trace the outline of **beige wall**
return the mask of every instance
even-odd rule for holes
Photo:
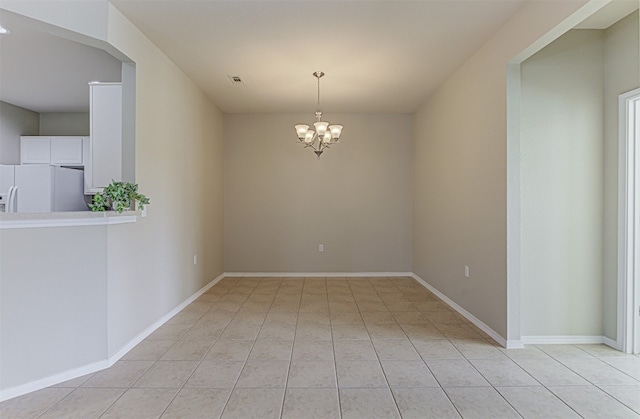
[[[528,2],[468,61],[437,90],[415,114],[414,179],[414,256],[413,271],[503,337],[507,338],[507,216],[506,211],[507,165],[507,64],[518,54],[553,35],[553,29],[586,2]],[[470,278],[464,278],[464,265],[470,265]]]
[[[39,131],[39,114],[30,110],[9,104],[10,103],[0,102],[0,164],[20,164],[20,136],[27,135],[38,135]]]
[[[618,96],[622,93],[630,91],[640,86],[640,41],[638,12],[637,11],[605,31],[604,38],[604,71],[605,75],[604,84],[604,218],[604,335],[612,339],[617,339],[617,261],[618,197]]]
[[[88,226],[80,228],[44,228],[17,230],[0,230],[0,394],[5,390],[103,360],[107,357],[107,307],[106,303],[107,287],[107,226]]]
[[[312,151],[297,144],[293,125],[313,119],[313,111],[303,114],[254,115],[225,115],[225,271],[235,272],[411,272],[412,119],[410,115],[326,115],[326,120],[344,125],[342,143],[327,150],[318,161]],[[318,244],[324,244],[324,253],[318,251]]]
[[[189,78],[112,6],[109,6],[109,42],[136,63],[136,179],[142,192],[150,197],[149,216],[130,228],[124,225],[110,231],[109,240],[109,354],[113,354],[138,333],[200,289],[223,272],[223,163],[222,114],[204,95]],[[193,265],[193,255],[198,255],[199,265]]]
[[[500,334],[506,335],[506,62],[546,34],[585,2],[529,2],[435,93],[413,117],[405,115],[327,115],[327,119],[344,123],[344,143],[328,151],[321,161],[295,143],[292,124],[311,118],[311,113],[292,115],[229,115],[224,122],[222,114],[173,63],[106,1],[65,3],[9,1],[2,6],[77,32],[76,38],[99,44],[108,41],[136,63],[136,179],[143,193],[151,197],[149,216],[132,225],[111,226],[95,245],[91,229],[79,234],[73,229],[60,229],[53,238],[42,232],[36,237],[51,264],[74,259],[72,254],[56,260],[55,243],[71,239],[79,249],[85,240],[94,245],[90,261],[107,280],[107,356],[112,356],[138,334],[223,271],[223,228],[225,270],[296,271],[414,271]],[[24,242],[34,238],[27,231],[11,232],[12,242]],[[15,281],[12,271],[2,271],[2,284]],[[64,270],[53,270],[57,283],[66,279]],[[471,265],[471,279],[463,278],[463,265]],[[35,328],[21,327],[15,330],[27,336]],[[56,374],[61,365],[51,365],[46,374]],[[42,271],[33,274],[35,280],[49,279]],[[321,255],[316,248],[321,241],[327,247]],[[200,265],[192,265],[193,254],[199,254]],[[15,376],[2,383],[21,384]],[[223,121],[227,127],[223,146]],[[106,266],[99,265],[106,256]]]
[[[135,177],[141,191],[151,199],[147,216],[132,224],[110,226],[103,235],[92,234],[95,229],[87,227],[59,228],[53,236],[44,231],[15,230],[8,234],[2,231],[1,284],[3,290],[20,283],[22,277],[3,267],[13,253],[3,251],[12,242],[21,243],[34,239],[40,247],[38,254],[45,261],[40,269],[26,271],[34,282],[47,281],[68,292],[79,279],[89,275],[106,278],[105,288],[83,289],[70,304],[78,304],[84,313],[90,313],[83,304],[92,301],[92,292],[105,298],[107,332],[103,339],[91,338],[91,344],[103,345],[103,355],[111,357],[145,330],[223,272],[223,115],[185,74],[112,6],[106,2],[70,2],[52,7],[50,2],[29,2],[3,2],[3,7],[69,29],[79,30],[74,39],[102,45],[107,41],[136,63]],[[74,365],[56,361],[57,352],[49,352],[49,365],[26,378],[32,381],[84,366],[85,359],[102,360],[76,354]],[[95,271],[79,270],[72,275],[61,269],[46,270],[47,266],[64,262],[72,263],[83,256]],[[8,386],[24,384],[25,374],[10,375],[1,367],[0,391]],[[19,351],[11,351],[12,358],[2,358],[3,364],[23,365],[26,361]],[[15,329],[25,337],[37,333],[36,327],[24,326]],[[65,247],[83,249],[59,256],[58,243],[68,243]],[[23,309],[39,310],[33,300],[22,298]],[[93,326],[86,325],[78,333],[94,333]],[[23,246],[18,249],[24,259],[31,250]],[[192,265],[195,253],[199,256],[199,265]],[[97,41],[82,34],[98,36]],[[104,260],[104,264],[92,263],[96,260]],[[96,23],[87,28],[86,21]],[[7,326],[3,323],[3,338]]]
[[[40,128],[39,135],[46,136],[88,136],[90,133],[90,118],[89,113],[40,113]]]
[[[522,207],[522,310],[523,336],[549,336],[558,335],[601,336],[616,340],[617,283],[618,95],[638,87],[640,74],[639,57],[640,46],[638,13],[636,12],[606,30],[575,30],[565,35],[527,61],[522,66]]]
[[[602,296],[603,246],[603,175],[604,55],[603,30],[572,30],[522,64],[521,179],[521,219],[522,331],[523,336],[559,335],[602,336],[603,312]]]

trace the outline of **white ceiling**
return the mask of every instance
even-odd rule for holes
[[[121,62],[104,51],[45,33],[26,24],[13,19],[7,14],[1,14],[0,24],[11,30],[11,35],[0,35],[0,100],[18,106],[38,112],[89,112],[89,91],[88,82],[93,81],[121,81]]]
[[[322,108],[327,113],[409,113],[415,111],[428,95],[469,58],[526,0],[319,1],[303,0],[277,1],[153,0],[112,0],[113,4],[189,75],[222,111],[232,113],[311,112],[316,108],[316,80],[311,74],[319,69],[327,73],[321,82]],[[0,100],[40,112],[75,112],[88,110],[88,81],[115,81],[120,79],[120,63],[106,52],[41,32],[9,20],[13,35],[0,37]],[[605,28],[638,7],[638,0],[614,0],[615,5],[603,8],[600,16],[584,22],[586,28]],[[230,75],[243,77],[244,85],[234,85],[229,79]],[[0,24],[5,24],[7,13],[0,15]]]
[[[321,81],[322,109],[329,112],[376,113],[406,113],[415,111],[428,95],[459,67],[506,21],[521,7],[525,0],[341,1],[264,1],[112,0],[113,4],[139,28],[193,79],[222,111],[229,113],[247,113],[313,111],[316,100],[316,80],[311,73],[320,69],[327,74]],[[245,81],[244,85],[232,85],[228,75],[240,75]]]
[[[606,29],[624,17],[637,10],[640,4],[640,1],[636,0],[613,0],[602,8],[575,27],[577,29]]]

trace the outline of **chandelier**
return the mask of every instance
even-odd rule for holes
[[[330,145],[338,143],[343,126],[339,125],[331,125],[327,122],[321,121],[322,115],[320,108],[320,78],[324,76],[324,72],[316,71],[312,75],[317,78],[318,93],[317,100],[317,109],[315,113],[316,121],[314,124],[315,131],[309,129],[310,125],[295,125],[296,130],[299,142],[304,144],[305,148],[311,147],[319,160],[325,148],[329,148]]]

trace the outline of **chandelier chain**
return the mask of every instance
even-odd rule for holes
[[[320,77],[317,77],[317,109],[320,110]]]

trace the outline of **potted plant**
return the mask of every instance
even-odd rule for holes
[[[93,197],[92,203],[87,204],[91,210],[95,212],[113,210],[120,213],[126,210],[134,210],[137,201],[140,210],[144,210],[144,206],[150,202],[149,198],[138,192],[138,185],[128,182],[117,182],[113,180],[110,184],[104,188],[102,192],[96,193]]]

